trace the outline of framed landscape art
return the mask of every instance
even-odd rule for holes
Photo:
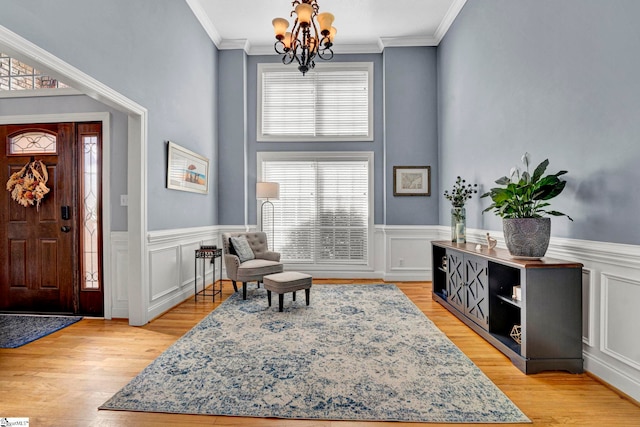
[[[430,196],[430,166],[393,166],[393,196]]]
[[[206,194],[208,193],[209,163],[208,159],[173,142],[168,141],[167,188],[177,190]]]

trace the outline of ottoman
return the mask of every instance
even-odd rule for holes
[[[267,291],[268,301],[269,306],[271,306],[271,293],[274,292],[278,294],[279,298],[279,312],[283,311],[284,294],[288,292],[293,292],[293,301],[296,301],[296,291],[305,289],[306,303],[307,307],[310,303],[310,289],[312,285],[312,276],[304,273],[289,271],[290,272],[285,272],[268,275],[263,277],[263,282],[264,286]]]

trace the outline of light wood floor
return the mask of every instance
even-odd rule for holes
[[[102,411],[96,409],[127,383],[162,352],[219,304],[200,298],[197,303],[192,298],[143,327],[131,327],[123,320],[86,319],[44,338],[17,349],[0,349],[0,417],[29,417],[31,427],[53,426],[57,427],[78,426],[186,426],[197,425],[221,426],[364,427],[399,427],[424,425],[416,423],[343,422],[333,421],[299,421],[271,419]],[[586,374],[576,375],[560,372],[552,372],[526,376],[514,367],[509,360],[430,298],[431,284],[427,282],[396,283],[418,307],[467,355],[492,379],[537,426],[573,425],[578,426],[640,426],[640,406],[609,388]],[[317,280],[313,283],[381,283],[374,281]],[[232,285],[224,283],[224,299],[232,292]]]

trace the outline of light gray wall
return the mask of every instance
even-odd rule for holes
[[[552,218],[552,236],[599,241],[634,244],[640,243],[640,227],[636,226],[640,203],[635,186],[640,180],[638,136],[640,132],[640,57],[638,53],[640,34],[637,18],[640,14],[640,2],[633,0],[604,1],[600,0],[469,0],[438,48],[440,178],[444,189],[452,186],[456,175],[461,175],[487,189],[513,166],[520,163],[520,157],[526,151],[532,155],[535,164],[549,157],[549,171],[568,170],[566,191],[551,202],[553,208],[571,215],[575,222],[562,218]],[[494,214],[480,212],[490,202],[486,199],[473,198],[467,205],[468,227],[501,230],[501,222]],[[440,224],[448,224],[450,203],[441,197]]]
[[[385,48],[384,53],[384,83],[386,175],[386,225],[425,225],[438,224],[438,167],[436,51],[435,47],[407,47],[403,48]],[[414,196],[393,196],[393,170],[393,166],[431,166],[431,197]]]
[[[393,197],[392,176],[393,165],[430,165],[437,171],[436,69],[434,48],[397,48],[384,52],[391,60],[383,60],[383,54],[337,55],[332,62],[372,62],[374,66],[374,142],[256,142],[257,86],[257,64],[280,62],[280,56],[246,56],[243,51],[221,51],[220,56],[220,172],[220,222],[224,224],[243,224],[245,205],[248,211],[248,223],[255,224],[257,210],[255,201],[256,159],[257,151],[374,151],[374,220],[376,224],[436,224],[438,220],[438,197]],[[385,199],[384,195],[385,171],[387,184],[386,188],[387,218],[384,217]],[[244,181],[245,167],[247,174],[247,198],[244,200]],[[246,127],[242,128],[243,108],[246,108]],[[246,85],[242,86],[242,78],[246,71]],[[385,154],[385,125],[388,144]],[[437,185],[437,176],[433,176],[433,185]],[[383,93],[386,83],[390,89]],[[384,108],[388,117],[385,124]],[[403,81],[409,84],[403,87]]]
[[[245,225],[245,155],[247,134],[246,117],[246,85],[245,81],[246,55],[243,50],[222,50],[219,54],[219,111],[219,171],[219,215],[220,224],[231,225]],[[255,170],[253,174],[255,180]]]
[[[185,1],[170,0],[108,0],[57,0],[54,8],[48,0],[4,0],[0,17],[0,24],[6,27],[148,109],[148,230],[157,230],[217,224],[217,128],[217,50]],[[166,140],[171,140],[210,159],[212,166],[209,195],[203,195],[166,189]],[[123,168],[112,172],[122,174]]]
[[[126,207],[120,206],[120,194],[127,194],[127,186],[126,175],[118,172],[127,168],[127,116],[124,114],[86,96],[79,96],[38,97],[22,98],[6,98],[0,99],[0,116],[43,114],[53,114],[99,112],[110,112],[110,125],[111,143],[109,152],[112,169],[119,173],[107,173],[105,178],[110,180],[111,197],[110,201],[111,211],[111,231],[127,231],[127,216]]]

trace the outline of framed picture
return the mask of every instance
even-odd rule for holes
[[[208,190],[209,166],[209,159],[195,153],[173,142],[168,141],[167,185],[167,188],[177,190],[207,194]]]
[[[393,196],[430,196],[430,166],[393,166]]]

